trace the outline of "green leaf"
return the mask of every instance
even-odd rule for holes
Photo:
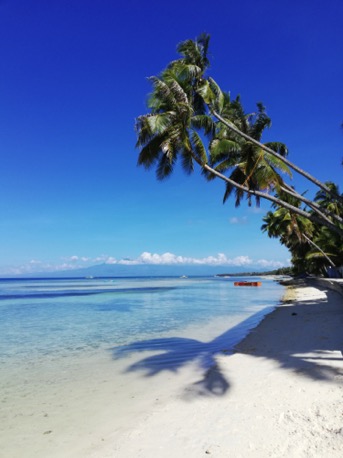
[[[215,102],[213,103],[216,110],[220,113],[223,111],[224,105],[225,100],[224,95],[219,86],[210,76],[208,80],[211,90],[215,96]]]
[[[191,135],[191,139],[194,151],[198,159],[201,161],[202,165],[206,164],[208,159],[207,158],[206,150],[200,137],[196,131],[192,131]]]
[[[208,81],[203,79],[197,88],[197,93],[202,97],[206,104],[211,105],[214,101],[215,103],[215,95],[211,89]]]

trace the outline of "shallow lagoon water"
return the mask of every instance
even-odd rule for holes
[[[113,279],[30,280],[0,281],[0,391],[1,395],[0,440],[4,456],[19,457],[87,456],[92,443],[101,443],[103,436],[128,425],[149,408],[148,404],[158,395],[160,402],[170,396],[170,376],[176,391],[185,368],[193,365],[195,385],[200,387],[203,372],[214,363],[216,355],[231,352],[234,345],[278,303],[283,293],[283,287],[271,280],[264,280],[261,288],[238,288],[233,286],[233,278],[117,278]],[[225,389],[225,381],[220,389]]]
[[[72,352],[85,351],[96,348],[104,349],[162,335],[167,332],[177,332],[192,325],[200,326],[220,317],[225,318],[239,316],[243,319],[260,311],[276,305],[283,291],[282,287],[273,281],[263,281],[263,288],[238,288],[233,286],[233,279],[217,278],[138,278],[55,280],[24,280],[0,281],[0,362],[5,363],[9,359],[36,358],[51,356],[65,356]]]

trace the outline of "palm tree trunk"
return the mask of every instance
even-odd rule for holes
[[[231,130],[240,136],[244,138],[254,144],[258,146],[265,151],[270,154],[282,161],[287,165],[298,173],[303,176],[323,190],[329,194],[335,199],[337,199],[343,202],[343,198],[338,195],[334,195],[328,187],[323,183],[287,159],[273,150],[239,130],[238,128],[228,121],[223,118],[214,109],[210,107],[211,113],[221,122]]]
[[[244,186],[239,184],[233,180],[217,171],[211,167],[207,164],[202,164],[197,157],[193,156],[196,161],[200,164],[202,168],[226,182],[230,184],[234,187],[241,190],[246,193],[257,196],[270,201],[277,204],[277,205],[288,209],[294,213],[304,217],[320,225],[324,225],[341,236],[343,236],[343,229],[333,224],[330,220],[324,219],[319,215],[319,217],[306,211],[296,207],[276,197],[260,191],[255,191],[248,188]]]
[[[336,267],[336,266],[327,254],[314,242],[310,239],[304,234],[302,234],[302,235],[308,243],[309,243],[313,246],[325,257],[332,267]]]
[[[291,196],[296,198],[301,201],[307,205],[321,217],[327,221],[330,222],[332,221],[327,217],[329,216],[334,219],[339,223],[343,223],[343,219],[331,212],[323,208],[322,208],[316,203],[308,199],[301,195],[288,185],[285,182],[283,187],[281,185],[280,189]]]

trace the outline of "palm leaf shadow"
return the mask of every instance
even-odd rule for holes
[[[343,324],[343,307],[336,305],[335,301],[329,299],[331,295],[338,295],[334,292],[315,286],[326,293],[326,298],[301,300],[296,302],[288,301],[290,306],[278,307],[274,314],[268,322],[262,322],[259,326],[259,333],[251,332],[247,338],[236,346],[235,351],[239,353],[250,355],[259,358],[276,360],[281,368],[311,379],[331,382],[343,378],[343,366],[339,363],[343,362],[343,335],[341,331]],[[275,318],[275,327],[271,323]],[[339,364],[331,364],[335,360]],[[281,327],[280,323],[285,323]],[[274,333],[274,338],[270,335]],[[272,340],[273,345],[269,344]]]
[[[176,337],[166,338],[150,339],[136,342],[127,345],[116,347],[112,349],[114,359],[120,359],[135,353],[155,351],[158,354],[150,355],[128,366],[125,372],[143,371],[145,377],[151,377],[163,371],[170,371],[175,373],[184,366],[192,362],[196,362],[200,369],[204,370],[203,377],[193,385],[198,394],[206,395],[210,394],[219,395],[224,395],[230,387],[229,381],[225,377],[216,361],[216,356],[222,354],[231,354],[235,345],[253,328],[259,323],[266,313],[270,312],[274,308],[268,307],[251,316],[239,324],[231,328],[211,341],[207,342],[203,342],[195,339]]]
[[[143,371],[146,377],[151,377],[162,371],[167,370],[175,373],[188,363],[195,361],[204,372],[201,379],[186,390],[199,395],[224,395],[230,387],[230,383],[224,375],[216,361],[216,355],[239,353],[254,357],[276,361],[279,367],[315,381],[323,381],[333,383],[341,383],[343,376],[343,335],[341,331],[343,324],[343,307],[327,298],[336,292],[325,291],[327,297],[323,299],[306,300],[294,302],[288,300],[290,306],[277,307],[275,313],[280,315],[278,319],[273,314],[269,320],[261,320],[273,307],[265,308],[209,342],[204,342],[194,339],[173,337],[141,341],[112,349],[114,359],[122,358],[136,352],[157,351],[158,354],[148,356],[129,366],[125,372]],[[259,332],[248,332],[259,324]],[[305,314],[303,319],[299,319],[301,314]],[[241,339],[249,333],[248,338]],[[274,332],[274,337],[269,336]]]

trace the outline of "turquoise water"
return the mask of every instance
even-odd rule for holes
[[[45,458],[105,456],[93,454],[94,447],[103,447],[105,443],[111,444],[113,433],[120,441],[121,433],[131,430],[157,407],[166,405],[172,398],[189,402],[206,396],[221,397],[228,391],[231,382],[227,374],[221,370],[220,357],[229,357],[234,345],[270,311],[276,306],[283,294],[283,288],[275,282],[263,279],[260,288],[234,287],[233,278],[152,278],[0,280],[0,431],[2,456],[16,458]],[[209,367],[217,368],[211,377],[207,376]]]
[[[199,327],[208,325],[212,320],[224,319],[235,324],[235,332],[226,335],[226,347],[232,345],[260,320],[262,316],[278,303],[283,293],[283,287],[271,280],[263,280],[263,286],[259,288],[238,288],[232,284],[239,278],[139,278],[83,279],[0,280],[0,362],[27,361],[50,357],[58,358],[81,352],[97,349],[104,351],[134,346],[136,342],[148,341],[158,346],[164,342],[158,339],[168,334],[168,345],[182,346],[182,340],[175,339],[174,344],[169,336],[177,336],[186,328],[193,326]],[[237,320],[242,322],[242,326],[237,326]]]

